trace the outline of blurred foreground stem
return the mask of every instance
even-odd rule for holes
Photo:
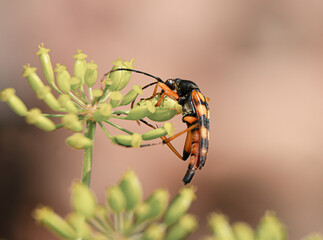
[[[84,155],[83,164],[82,183],[86,184],[88,186],[90,185],[90,181],[92,168],[92,160],[93,144],[91,147],[85,148]],[[86,123],[86,130],[84,136],[94,141],[94,135],[95,131],[96,123],[90,120],[89,119]]]

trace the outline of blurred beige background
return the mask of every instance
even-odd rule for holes
[[[40,42],[51,49],[52,62],[66,64],[71,70],[73,65],[72,55],[80,48],[99,65],[100,76],[110,69],[112,61],[120,57],[127,59],[136,58],[135,68],[166,78],[178,77],[195,81],[206,96],[210,97],[211,123],[211,137],[209,154],[205,168],[194,176],[193,183],[198,189],[198,197],[190,211],[199,216],[200,229],[189,239],[201,239],[208,231],[206,220],[208,213],[215,210],[228,215],[232,221],[246,221],[254,227],[267,208],[273,210],[287,226],[290,239],[297,239],[311,232],[323,231],[323,55],[323,1],[268,0],[222,1],[218,0],[112,1],[56,0],[2,1],[0,3],[0,89],[13,86],[29,108],[36,106],[46,108],[35,96],[21,75],[23,64],[29,63],[39,68],[39,61],[35,53]],[[62,216],[69,211],[69,187],[73,180],[81,177],[82,153],[67,147],[64,142],[69,132],[62,130],[51,133],[45,133],[25,123],[23,119],[13,114],[6,104],[0,103],[0,130],[0,236],[9,239],[57,239],[35,223],[31,216],[32,210],[40,204],[52,206]],[[117,183],[124,171],[130,168],[135,169],[143,184],[145,196],[149,195],[155,187],[167,187],[173,195],[183,186],[181,181],[188,164],[179,160],[165,145],[142,149],[125,149],[111,144],[98,128],[94,155],[92,186],[99,200],[104,202],[104,189],[109,185]],[[144,84],[150,81],[141,76],[135,76],[134,83]],[[174,121],[179,129],[186,127],[178,116]],[[184,140],[179,138],[175,145],[181,149]]]

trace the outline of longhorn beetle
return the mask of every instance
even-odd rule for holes
[[[130,71],[149,76],[157,80],[157,82],[154,82],[143,87],[143,89],[156,84],[152,97],[156,96],[158,87],[162,88],[161,96],[156,105],[159,106],[165,96],[175,99],[182,107],[182,121],[187,124],[187,129],[174,135],[170,138],[162,137],[163,143],[167,144],[174,153],[182,160],[187,160],[190,156],[190,160],[187,171],[183,179],[184,184],[190,183],[197,169],[201,169],[205,163],[207,155],[209,143],[209,110],[208,103],[209,99],[204,96],[198,87],[194,82],[177,78],[173,79],[169,79],[165,82],[161,79],[145,72],[139,71],[138,70],[122,68],[123,69],[115,69],[104,75],[106,75],[115,71]],[[170,142],[172,140],[185,133],[187,133],[183,152],[183,156],[180,155]],[[154,128],[155,127],[143,120],[140,121]]]

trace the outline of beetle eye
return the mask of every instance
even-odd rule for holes
[[[175,88],[175,80],[173,79],[169,79],[164,83],[172,90],[176,89]]]

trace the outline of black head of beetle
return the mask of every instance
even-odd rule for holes
[[[197,85],[193,82],[188,80],[184,80],[177,78],[175,79],[169,79],[164,83],[172,90],[176,90],[176,91],[179,96],[180,97],[184,96],[187,94],[191,93],[192,89],[193,90],[199,89]]]

